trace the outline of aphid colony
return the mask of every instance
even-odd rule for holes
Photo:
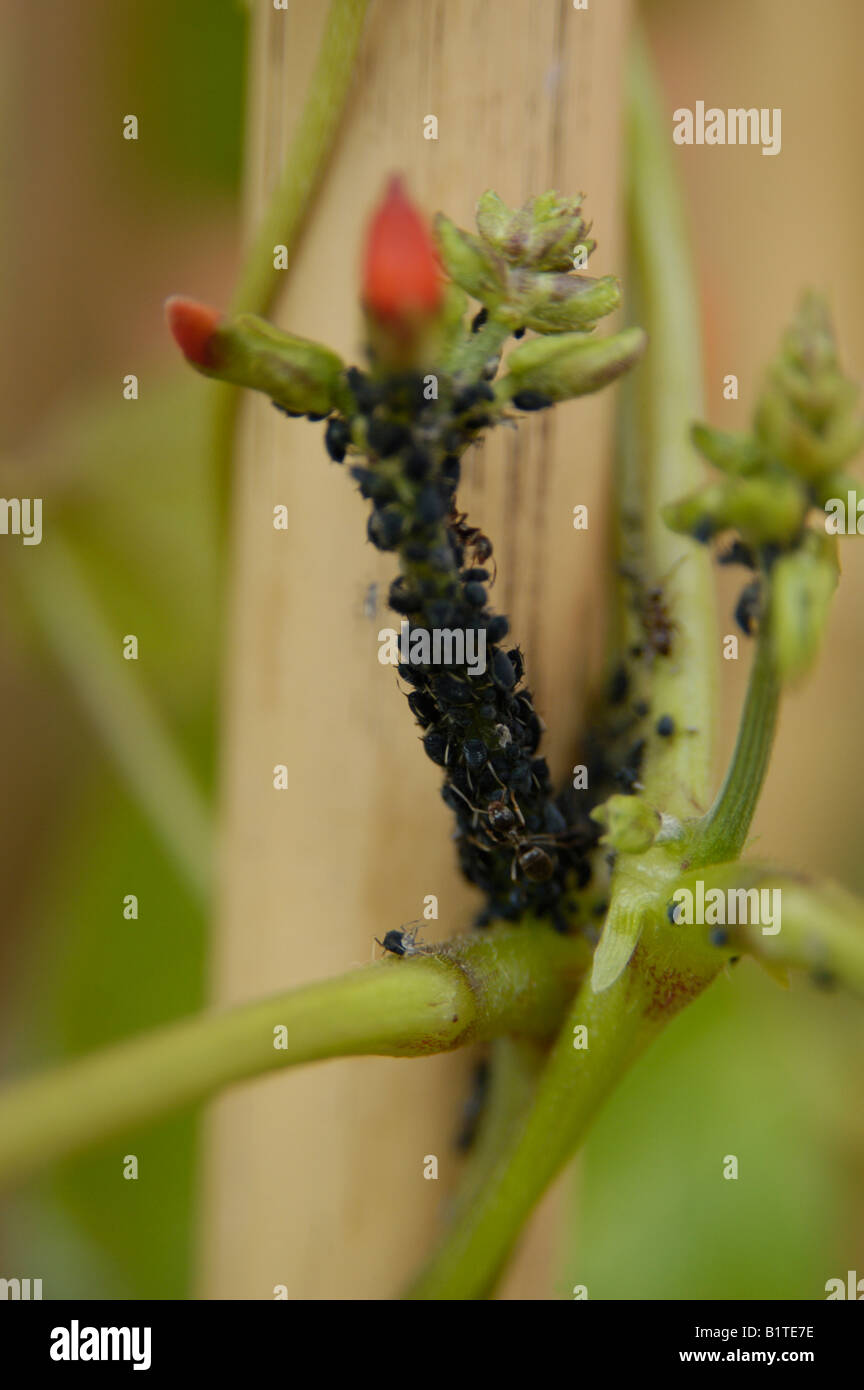
[[[755,576],[746,583],[739,596],[734,609],[734,621],[745,636],[754,636],[758,632],[763,603],[763,576],[769,574],[780,552],[775,545],[763,545],[756,551],[735,535],[718,549],[716,557],[720,566],[740,566],[751,571]],[[716,538],[710,526],[704,525],[693,538],[704,544],[708,544]]]
[[[265,392],[285,413],[325,421],[325,444],[332,460],[346,465],[371,509],[366,530],[373,546],[398,555],[399,573],[389,588],[389,606],[422,632],[458,632],[482,636],[485,664],[473,672],[452,656],[419,664],[413,647],[399,669],[427,756],[443,770],[443,797],[456,816],[458,852],[463,872],[487,897],[481,921],[517,917],[530,908],[566,930],[571,894],[590,879],[588,854],[601,832],[588,815],[595,793],[554,795],[546,760],[537,753],[542,731],[531,693],[523,684],[523,655],[508,639],[508,620],[490,611],[488,593],[496,575],[492,542],[455,503],[462,455],[483,430],[518,411],[535,411],[597,390],[636,362],[645,336],[635,328],[596,342],[587,335],[621,300],[615,278],[573,276],[573,246],[593,250],[579,199],[566,199],[553,191],[510,210],[490,189],[477,204],[477,238],[438,215],[434,235],[395,176],[371,219],[365,245],[361,293],[371,371],[348,368],[332,350],[245,314],[225,317],[192,301],[172,300],[168,310],[172,330],[187,359],[203,374]],[[505,373],[495,385],[505,335],[521,338],[527,329],[538,336],[509,353]],[[468,331],[464,318],[470,300],[481,303]]]
[[[747,583],[739,596],[734,612],[735,621],[742,632],[748,636],[754,636],[758,630],[762,606],[762,580],[758,572],[761,566],[765,572],[769,572],[777,554],[775,547],[761,547],[761,553],[758,559],[752,550],[738,538],[734,538],[731,543],[717,554],[718,563],[725,566],[738,565],[756,572],[756,577]]]
[[[603,698],[599,701],[586,738],[586,761],[589,771],[589,782],[595,800],[603,800],[614,793],[628,794],[638,792],[641,787],[640,776],[646,748],[648,703],[638,698],[628,664],[622,661],[613,671]],[[662,737],[668,737],[674,728],[666,715],[654,730]],[[630,663],[638,663],[643,654],[641,646],[629,652]]]
[[[636,569],[621,565],[619,571],[629,586],[629,643],[612,671],[589,728],[586,743],[586,758],[594,800],[603,800],[614,793],[629,794],[641,790],[641,772],[649,738],[655,735],[664,741],[673,738],[677,732],[674,719],[668,714],[661,714],[649,725],[650,704],[644,695],[645,679],[654,663],[673,657],[677,628],[668,611],[665,581],[648,585]]]
[[[374,378],[352,367],[345,375],[356,409],[328,420],[324,439],[330,457],[341,464],[349,454],[364,457],[348,465],[362,495],[373,504],[366,532],[376,548],[398,553],[401,572],[389,588],[389,607],[410,618],[413,626],[485,631],[486,672],[469,676],[465,667],[400,665],[397,672],[409,689],[408,704],[422,730],[425,754],[444,771],[443,798],[456,816],[459,860],[464,875],[487,895],[487,904],[478,921],[518,917],[528,908],[565,926],[563,895],[572,887],[584,886],[591,875],[586,854],[597,838],[598,828],[588,819],[589,799],[565,816],[553,792],[546,760],[537,754],[542,731],[530,691],[522,687],[523,661],[520,649],[507,646],[508,620],[489,611],[488,590],[495,577],[492,542],[455,504],[461,455],[482,429],[502,415],[486,378],[462,383],[439,377],[440,399],[426,400],[423,375],[415,372]],[[494,375],[495,360],[485,370]]]

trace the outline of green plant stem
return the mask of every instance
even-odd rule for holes
[[[630,92],[630,198],[634,254],[649,340],[647,360],[638,370],[639,421],[629,440],[640,440],[639,459],[627,452],[625,481],[617,497],[621,527],[636,513],[644,584],[664,583],[681,561],[687,576],[669,584],[668,604],[676,626],[673,657],[656,659],[652,675],[654,713],[670,713],[683,732],[676,740],[652,740],[645,766],[646,795],[671,814],[692,815],[695,804],[706,803],[709,783],[714,691],[713,593],[707,556],[670,533],[659,520],[660,506],[698,483],[698,463],[687,442],[687,427],[701,409],[699,333],[685,222],[659,107],[645,50],[634,53]],[[453,1226],[435,1257],[410,1291],[414,1298],[474,1298],[488,1295],[526,1217],[550,1181],[575,1152],[596,1110],[661,1023],[646,1018],[644,1007],[650,988],[651,961],[635,960],[600,994],[585,984],[540,1081],[535,1100],[471,1206]],[[572,1025],[587,1023],[591,1042],[587,1053],[572,1049]]]
[[[644,987],[630,971],[602,995],[594,993],[588,983],[582,987],[549,1060],[530,1111],[501,1154],[471,1206],[464,1209],[435,1255],[408,1291],[408,1298],[430,1300],[462,1300],[489,1297],[517,1238],[522,1225],[544,1190],[576,1150],[591,1120],[621,1076],[660,1026],[659,1021],[649,1022],[644,1011]],[[576,1050],[573,1045],[573,1027],[579,1023],[588,1027],[588,1050]]]
[[[501,1037],[493,1042],[489,1058],[490,1080],[479,1131],[457,1189],[450,1212],[451,1220],[456,1221],[470,1211],[483,1192],[503,1150],[510,1139],[518,1121],[526,1111],[535,1094],[538,1080],[547,1059],[548,1049],[543,1042],[525,1038]]]
[[[507,926],[461,939],[434,954],[386,960],[343,976],[251,1004],[181,1022],[38,1076],[9,1085],[0,1095],[0,1182],[9,1183],[41,1166],[213,1095],[226,1085],[298,1064],[349,1055],[425,1056],[505,1033],[552,1037],[588,964],[586,943],[538,926],[531,931]],[[274,1029],[286,1030],[276,1046]]]
[[[661,506],[698,486],[702,469],[689,440],[689,425],[701,414],[702,394],[698,295],[692,267],[687,224],[667,130],[644,41],[633,47],[629,79],[629,140],[628,163],[631,242],[639,309],[650,339],[645,361],[635,372],[633,388],[637,398],[636,429],[629,432],[639,446],[641,486],[635,497],[631,488],[619,493],[618,504],[626,513],[641,512],[642,546],[649,584],[661,585],[673,626],[671,656],[654,658],[652,673],[652,715],[672,714],[680,734],[671,740],[649,740],[642,776],[647,798],[671,815],[693,815],[694,803],[706,805],[710,782],[717,642],[710,560],[706,551],[673,534],[661,521]]]
[[[628,170],[633,297],[650,339],[645,360],[625,385],[616,454],[615,537],[619,561],[634,568],[638,586],[658,586],[671,623],[669,654],[650,652],[650,635],[641,629],[631,576],[618,584],[615,635],[621,660],[634,642],[649,647],[648,663],[633,673],[641,688],[632,693],[650,700],[640,792],[653,807],[684,821],[707,805],[710,782],[714,704],[716,629],[710,562],[706,550],[671,533],[659,517],[662,504],[697,485],[701,467],[688,441],[690,423],[701,413],[701,358],[696,294],[684,211],[675,175],[668,136],[644,43],[638,42],[631,55]],[[605,990],[625,967],[642,931],[649,902],[678,868],[665,853],[619,857],[611,884],[610,907],[593,966],[594,986]],[[652,724],[661,716],[671,716],[676,733],[670,739],[653,736]]]
[[[467,380],[472,380],[479,377],[485,364],[490,358],[497,357],[513,330],[491,316],[480,329],[461,340],[444,365],[449,374],[461,376]]]
[[[314,69],[310,76],[308,93],[285,160],[282,176],[260,221],[243,265],[232,302],[232,311],[265,315],[286,281],[287,271],[274,266],[274,246],[286,246],[288,264],[292,263],[304,226],[308,222],[347,104],[369,0],[331,0]],[[232,455],[240,393],[235,387],[219,383],[213,386],[212,439],[218,492],[225,514],[230,503]]]
[[[265,316],[284,281],[285,272],[274,267],[274,248],[278,243],[287,247],[289,258],[293,255],[333,147],[347,102],[369,0],[331,0],[314,69],[310,76],[307,98],[296,127],[279,182],[261,220],[243,266],[232,302],[232,312],[253,312]]]
[[[734,751],[725,780],[712,807],[696,829],[696,836],[689,859],[694,864],[718,863],[736,858],[744,847],[767,771],[775,734],[780,700],[780,684],[775,673],[771,645],[770,632],[766,621],[760,629]]]
[[[58,659],[88,716],[169,855],[198,899],[205,905],[210,896],[213,830],[208,804],[144,690],[138,663],[122,659],[121,634],[110,631],[73,548],[56,527],[41,549],[37,562],[26,553],[16,572],[25,600],[33,611],[53,654]]]
[[[781,929],[776,934],[763,932],[759,922],[726,927],[728,938],[724,951],[730,958],[745,952],[775,965],[808,971],[822,984],[840,983],[859,995],[864,995],[864,901],[835,883],[817,881],[769,865],[726,863],[691,871],[675,885],[695,894],[697,881],[701,880],[706,894],[717,888],[724,893],[731,889],[780,891]],[[706,934],[713,930],[712,926],[679,929]]]

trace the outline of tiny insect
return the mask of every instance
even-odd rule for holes
[[[410,956],[424,953],[425,947],[416,944],[416,938],[423,924],[421,920],[404,924],[398,929],[389,930],[382,941],[375,937],[376,942],[387,952],[397,956]]]
[[[460,545],[470,550],[476,565],[483,565],[492,558],[493,569],[492,583],[494,584],[497,574],[497,563],[492,557],[493,549],[491,541],[479,528],[470,526],[468,522],[467,513],[460,513],[453,505],[448,518],[448,523],[453,534]]]
[[[663,591],[660,586],[645,589],[640,604],[640,616],[649,649],[656,655],[667,656],[671,653],[673,636],[677,624],[669,617],[663,597]]]
[[[534,834],[526,831],[524,818],[512,791],[508,791],[492,800],[485,809],[474,806],[462,795],[462,798],[477,817],[485,817],[486,824],[480,828],[488,838],[483,839],[467,836],[469,842],[488,852],[498,845],[506,845],[514,852],[511,864],[511,880],[517,881],[517,870],[532,882],[546,882],[554,875],[557,861],[554,854],[541,847],[545,845],[552,847],[576,843],[579,835],[570,829],[559,832]],[[511,799],[508,806],[506,796]]]
[[[645,648],[650,658],[654,656],[667,656],[671,654],[673,638],[677,625],[668,612],[664,597],[664,586],[670,575],[660,585],[646,586],[634,572],[622,566],[621,573],[633,583],[635,588],[634,605],[646,639]]]
[[[735,609],[734,615],[736,623],[745,635],[752,636],[758,631],[762,605],[761,581],[757,578],[749,583],[742,591]]]
[[[373,622],[377,614],[379,587],[376,582],[372,582],[368,586],[365,592],[362,606],[363,612],[363,616]]]

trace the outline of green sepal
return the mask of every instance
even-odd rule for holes
[[[471,296],[490,308],[499,302],[504,294],[506,279],[506,266],[503,260],[480,238],[460,228],[442,213],[435,217],[435,232],[443,265],[453,281]]]
[[[445,285],[443,304],[438,326],[438,352],[443,358],[464,333],[464,320],[468,305],[468,296],[462,288],[451,281]]]
[[[813,429],[821,430],[831,415],[851,412],[854,408],[859,396],[859,388],[856,383],[840,375],[836,368],[821,371],[811,375],[796,363],[781,358],[771,369],[771,380]]]
[[[727,474],[735,476],[748,476],[765,466],[765,457],[754,439],[748,434],[735,434],[717,429],[701,423],[694,423],[691,428],[691,438],[699,453],[712,464]]]
[[[632,367],[643,353],[647,340],[644,331],[638,328],[630,328],[604,339],[592,339],[580,333],[559,334],[532,340],[521,345],[511,353],[507,360],[508,373],[497,386],[497,393],[505,399],[523,391],[534,391],[553,401],[562,401],[597,390]]]
[[[478,201],[476,209],[476,221],[481,236],[492,246],[502,254],[506,254],[507,239],[514,213],[492,189],[485,191]]]
[[[608,276],[597,279],[569,274],[544,272],[531,275],[522,295],[517,289],[514,296],[518,318],[523,326],[539,333],[556,333],[593,328],[598,320],[619,307],[621,300],[620,284],[614,276]]]
[[[264,393],[280,406],[297,414],[327,414],[336,407],[340,398],[340,375],[343,369],[342,360],[332,351],[314,342],[278,329],[263,319],[250,313],[223,320],[214,331],[209,346],[212,365],[206,368],[197,367],[203,374]]]
[[[813,428],[784,393],[775,384],[763,392],[758,403],[755,420],[756,433],[765,450],[808,481],[816,482],[827,473],[842,469],[859,451],[864,441],[864,423],[847,411],[828,417],[819,429]]]
[[[745,541],[753,546],[790,544],[800,532],[809,506],[809,499],[805,490],[797,481],[778,471],[769,475],[760,475],[713,484],[701,491],[667,505],[662,510],[663,521],[675,532],[705,541],[724,529],[737,529]]]
[[[832,598],[837,585],[839,572],[836,538],[809,529],[800,548],[780,557],[772,567],[770,589],[770,627],[773,657],[778,678],[784,682],[793,682],[803,677],[815,662],[825,631]]]

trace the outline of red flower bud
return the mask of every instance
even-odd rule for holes
[[[395,176],[390,180],[385,197],[372,217],[367,236],[363,281],[363,303],[369,313],[379,320],[397,325],[434,315],[442,304],[443,286],[440,265],[431,233],[421,215],[406,195],[400,178]]]
[[[212,341],[214,332],[222,320],[222,313],[196,301],[178,296],[173,296],[166,301],[165,308],[166,321],[176,341],[184,355],[192,364],[205,369],[216,367]]]

